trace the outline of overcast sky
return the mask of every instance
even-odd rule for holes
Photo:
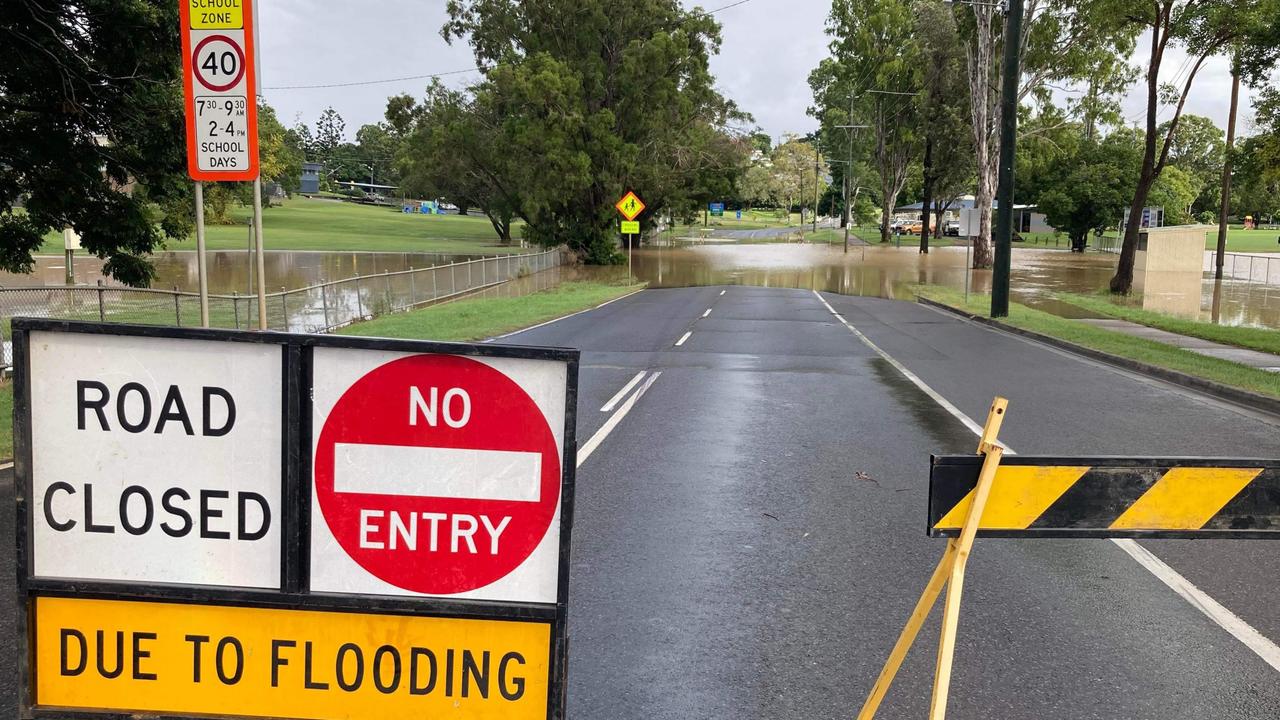
[[[420,97],[428,79],[417,79],[345,87],[284,89],[288,86],[350,83],[458,71],[475,66],[469,46],[445,44],[438,31],[445,19],[444,0],[365,0],[358,2],[303,0],[274,0],[260,4],[260,80],[267,101],[275,107],[286,126],[300,119],[312,125],[322,109],[331,104],[345,119],[349,139],[361,125],[382,120],[386,97],[404,92]],[[723,48],[712,64],[721,90],[754,116],[758,125],[773,137],[812,131],[817,124],[805,112],[812,99],[807,82],[808,74],[826,54],[825,20],[830,0],[751,0],[716,13],[723,26]],[[1225,127],[1231,80],[1225,59],[1213,58],[1200,73],[1189,100],[1187,112],[1206,115]],[[1136,86],[1124,101],[1124,114],[1131,122],[1144,116],[1145,98],[1141,88]],[[1186,54],[1178,50],[1166,56],[1164,77],[1171,77],[1183,67]],[[464,85],[478,76],[473,72],[446,76],[443,80],[452,85]],[[1249,132],[1249,92],[1242,93],[1242,133]],[[732,0],[683,1],[685,5],[713,8],[729,4]]]

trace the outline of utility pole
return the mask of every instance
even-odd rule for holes
[[[1023,15],[1023,0],[1007,0],[1001,104],[1001,139],[999,153],[999,170],[997,196],[997,215],[991,302],[991,317],[1007,317],[1009,312],[1011,250],[1014,210],[1014,178],[1017,132],[1017,99],[1020,74],[1020,43]]]
[[[815,139],[814,190],[814,194],[815,200],[812,220],[813,228],[813,233],[817,232],[818,209],[819,199],[819,178],[820,156],[820,151],[818,145],[817,136],[815,133]]]

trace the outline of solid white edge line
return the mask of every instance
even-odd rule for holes
[[[1113,538],[1112,542],[1127,553],[1144,568],[1216,624],[1224,629],[1275,670],[1280,671],[1280,647],[1188,580],[1134,540]],[[831,307],[818,291],[814,290],[814,294],[833,315],[867,346],[888,362],[904,376],[981,438],[983,428],[875,344]],[[1008,453],[1015,454],[1012,449],[1004,446]]]
[[[709,308],[703,313],[702,317],[705,318],[711,314],[712,310],[713,309]]]
[[[980,437],[983,428],[961,411],[943,396],[939,394],[903,365],[872,342],[861,332],[830,306],[818,291],[814,290],[814,294],[832,314],[864,344],[893,366],[898,371],[972,431]]]
[[[1238,616],[1196,586],[1148,550],[1131,539],[1112,539],[1112,541],[1152,574],[1194,607],[1242,643],[1276,671],[1280,671],[1280,648]]]
[[[597,432],[585,443],[579,447],[577,457],[577,466],[580,467],[629,412],[639,399],[653,384],[662,373],[657,371],[647,379],[637,392],[630,396],[614,414],[610,416]]]
[[[619,401],[646,375],[647,371],[640,371],[617,392],[605,405],[600,408],[601,412],[610,412]]]
[[[648,288],[641,288],[634,291],[589,308],[564,315],[535,325],[513,331],[486,339],[482,341],[487,343],[536,329],[588,312],[602,308],[612,303],[625,299]]]
[[[675,344],[675,346],[682,346],[688,339],[691,335],[693,331],[687,331]]]
[[[726,291],[727,290],[721,290],[719,294],[721,296],[725,295]]]

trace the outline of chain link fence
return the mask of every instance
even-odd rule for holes
[[[561,249],[544,252],[483,258],[426,268],[353,277],[291,290],[284,289],[265,295],[265,307],[269,329],[290,332],[323,333],[361,320],[447,300],[489,288],[562,265],[565,258]],[[100,285],[96,286],[55,286],[0,288],[0,329],[4,330],[3,366],[11,365],[11,345],[8,338],[9,320],[16,316],[159,325],[200,326],[199,293]],[[209,295],[210,327],[257,329],[258,304],[256,295]]]

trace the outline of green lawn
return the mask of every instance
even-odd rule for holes
[[[1130,306],[1116,303],[1107,297],[1063,292],[1055,295],[1060,300],[1097,313],[1180,334],[1229,345],[1271,353],[1280,354],[1280,331],[1253,327],[1226,326],[1153,312]]]
[[[1000,321],[1013,326],[1047,335],[1103,352],[1191,375],[1270,397],[1280,398],[1280,375],[1228,361],[1202,355],[1169,345],[1112,331],[1029,308],[1017,303],[1010,303],[1010,316]],[[970,295],[967,305],[962,292],[935,286],[921,286],[915,289],[919,295],[977,315],[989,315],[990,295]]]
[[[523,251],[517,245],[501,246],[490,222],[482,215],[422,215],[402,213],[398,207],[392,208],[299,197],[286,200],[283,205],[265,209],[262,217],[267,250],[293,250],[431,252],[489,255]],[[207,244],[210,250],[238,250],[246,248],[248,240],[247,220],[251,214],[249,208],[235,207],[232,212],[237,221],[237,225],[210,225],[207,229]],[[61,235],[50,235],[40,250],[41,254],[59,254],[63,251]],[[168,250],[194,250],[194,236],[182,242],[172,242],[167,245]]]
[[[1280,245],[1277,241],[1280,237],[1280,230],[1245,230],[1241,227],[1228,225],[1227,252],[1280,252]],[[1216,250],[1217,240],[1217,227],[1206,228],[1206,249]],[[1119,238],[1119,230],[1111,230],[1104,233],[1107,237]],[[1091,236],[1090,240],[1091,246],[1094,242]]]
[[[410,312],[387,315],[340,329],[340,334],[449,341],[479,340],[533,325],[588,308],[643,288],[637,284],[575,281],[563,283],[555,288],[520,297],[463,299]]]

